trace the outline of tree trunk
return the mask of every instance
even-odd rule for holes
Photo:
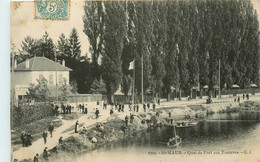
[[[114,101],[114,94],[109,94],[107,95],[108,101],[111,105],[112,103],[115,104]]]
[[[155,93],[156,99],[158,102],[158,93],[157,92]]]
[[[114,103],[114,94],[112,94],[111,96],[110,94],[110,99],[111,103]]]
[[[179,89],[179,100],[181,100],[181,89]]]
[[[171,93],[169,92],[167,96],[167,101],[170,101],[171,97],[170,99],[171,96]]]
[[[202,89],[200,89],[200,99],[202,99]]]

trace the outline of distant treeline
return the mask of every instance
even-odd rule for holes
[[[101,77],[105,84],[107,93],[112,101],[113,95],[121,83],[123,93],[127,94],[130,91],[133,78],[133,71],[128,70],[129,63],[135,59],[135,84],[136,90],[139,94],[141,90],[141,58],[143,55],[144,85],[144,90],[151,92],[155,95],[161,93],[169,93],[172,87],[184,90],[187,94],[193,86],[201,88],[206,85],[211,89],[218,84],[218,68],[220,60],[221,80],[221,88],[230,89],[233,84],[238,84],[242,89],[250,84],[258,82],[259,58],[259,30],[257,14],[249,0],[200,0],[198,1],[190,0],[184,1],[139,1],[115,2],[89,1],[85,2],[83,22],[84,22],[84,31],[89,39],[92,62],[85,65],[85,67],[80,67],[81,62],[77,64],[72,63],[75,60],[79,59],[80,48],[74,51],[72,49],[79,46],[72,37],[73,31],[69,39],[62,35],[57,47],[62,58],[70,59],[71,64],[66,64],[73,69],[72,75],[78,83],[78,89],[87,92],[100,87],[100,83]],[[46,52],[49,46],[46,43],[39,46]],[[50,56],[44,55],[53,59],[53,52],[49,51]],[[89,82],[87,86],[85,82]]]

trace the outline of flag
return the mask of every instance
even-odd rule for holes
[[[134,69],[134,62],[136,60],[131,61],[133,62],[130,62],[129,70],[130,70]]]

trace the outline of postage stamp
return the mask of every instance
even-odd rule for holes
[[[69,0],[36,0],[35,3],[35,19],[41,19],[58,20],[68,20],[69,18]]]

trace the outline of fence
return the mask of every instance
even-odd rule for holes
[[[77,103],[83,102],[81,103],[89,102],[93,102],[102,101],[102,94],[79,94],[75,95],[70,95],[68,99],[69,104],[70,103],[74,103],[79,102]]]

